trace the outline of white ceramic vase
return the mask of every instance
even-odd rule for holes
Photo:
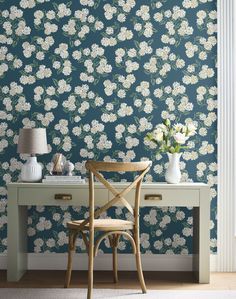
[[[21,180],[24,182],[37,182],[41,180],[42,178],[42,167],[37,161],[36,155],[32,157],[28,157],[26,163],[22,165],[21,174]]]
[[[176,153],[170,154],[172,153],[167,153],[169,159],[169,163],[168,167],[166,171],[165,178],[166,182],[170,184],[175,184],[179,183],[181,179],[180,162],[180,158],[182,153]]]

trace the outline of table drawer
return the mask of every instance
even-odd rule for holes
[[[195,189],[183,189],[173,188],[169,189],[161,188],[142,188],[140,196],[140,206],[144,207],[149,206],[158,206],[162,207],[167,206],[184,206],[182,207],[191,206],[199,206],[199,190]],[[132,189],[125,197],[133,207],[134,204],[135,194],[135,189]],[[111,200],[114,196],[109,192],[109,200]],[[120,203],[115,206],[123,206]],[[116,189],[121,192],[123,189]]]
[[[19,205],[58,205],[70,205],[89,206],[89,190],[86,186],[86,188],[72,189],[74,188],[55,187],[53,188],[44,186],[44,188],[19,188],[18,201]],[[108,200],[108,191],[105,189],[100,189],[96,188],[95,195],[95,205],[98,206],[105,204]],[[56,196],[60,199],[55,199]]]

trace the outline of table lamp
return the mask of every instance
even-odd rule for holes
[[[23,154],[30,154],[30,157],[28,157],[27,162],[22,166],[21,173],[21,180],[24,182],[36,182],[42,180],[42,167],[37,161],[36,154],[41,154],[48,153],[47,141],[46,130],[45,128],[24,128],[20,129],[17,150],[18,153]]]

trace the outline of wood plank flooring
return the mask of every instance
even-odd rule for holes
[[[166,289],[179,290],[181,289],[186,290],[228,290],[226,289],[236,290],[236,273],[211,273],[211,279],[210,284],[199,284],[195,282],[191,272],[144,272],[146,283],[148,289],[158,289],[162,290]],[[35,270],[28,271],[19,282],[7,282],[6,277],[6,271],[0,270],[0,288],[12,288],[10,287],[19,288],[62,288],[64,284],[65,271]],[[112,272],[108,271],[94,271],[94,288],[101,288],[139,289],[139,285],[136,272],[119,272],[119,282],[116,284],[113,283],[113,279]],[[71,287],[87,288],[87,271],[73,271],[72,276]]]

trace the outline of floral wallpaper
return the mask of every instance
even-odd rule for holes
[[[6,182],[17,181],[24,156],[17,155],[16,150],[19,128],[24,127],[46,127],[50,153],[39,157],[39,161],[43,163],[45,174],[49,169],[53,154],[59,152],[76,164],[76,173],[85,176],[84,162],[88,159],[93,159],[110,161],[134,161],[148,159],[153,160],[153,168],[146,177],[146,181],[164,181],[164,175],[167,164],[167,156],[156,154],[156,150],[145,139],[146,134],[164,119],[168,118],[176,122],[193,122],[197,127],[197,134],[188,144],[189,148],[183,153],[181,161],[182,181],[196,181],[208,183],[211,188],[211,251],[216,252],[217,201],[216,192],[216,149],[217,104],[216,99],[216,0],[75,0],[0,0],[0,137],[0,252],[7,251],[7,197]],[[143,253],[187,254],[192,252],[192,208],[184,209],[176,207],[159,208],[142,208],[140,214],[141,224],[141,249]],[[86,207],[28,207],[28,246],[30,252],[65,252],[67,248],[66,222],[71,219],[84,217],[88,212]],[[130,216],[126,210],[114,207],[108,212],[108,216],[121,218]],[[120,252],[129,252],[130,244],[123,238],[119,245]],[[85,247],[81,239],[77,239],[77,251],[84,251]],[[101,251],[110,252],[109,245],[107,241],[102,244]],[[120,177],[114,175],[110,178],[119,181]],[[132,179],[126,175],[125,180]]]

